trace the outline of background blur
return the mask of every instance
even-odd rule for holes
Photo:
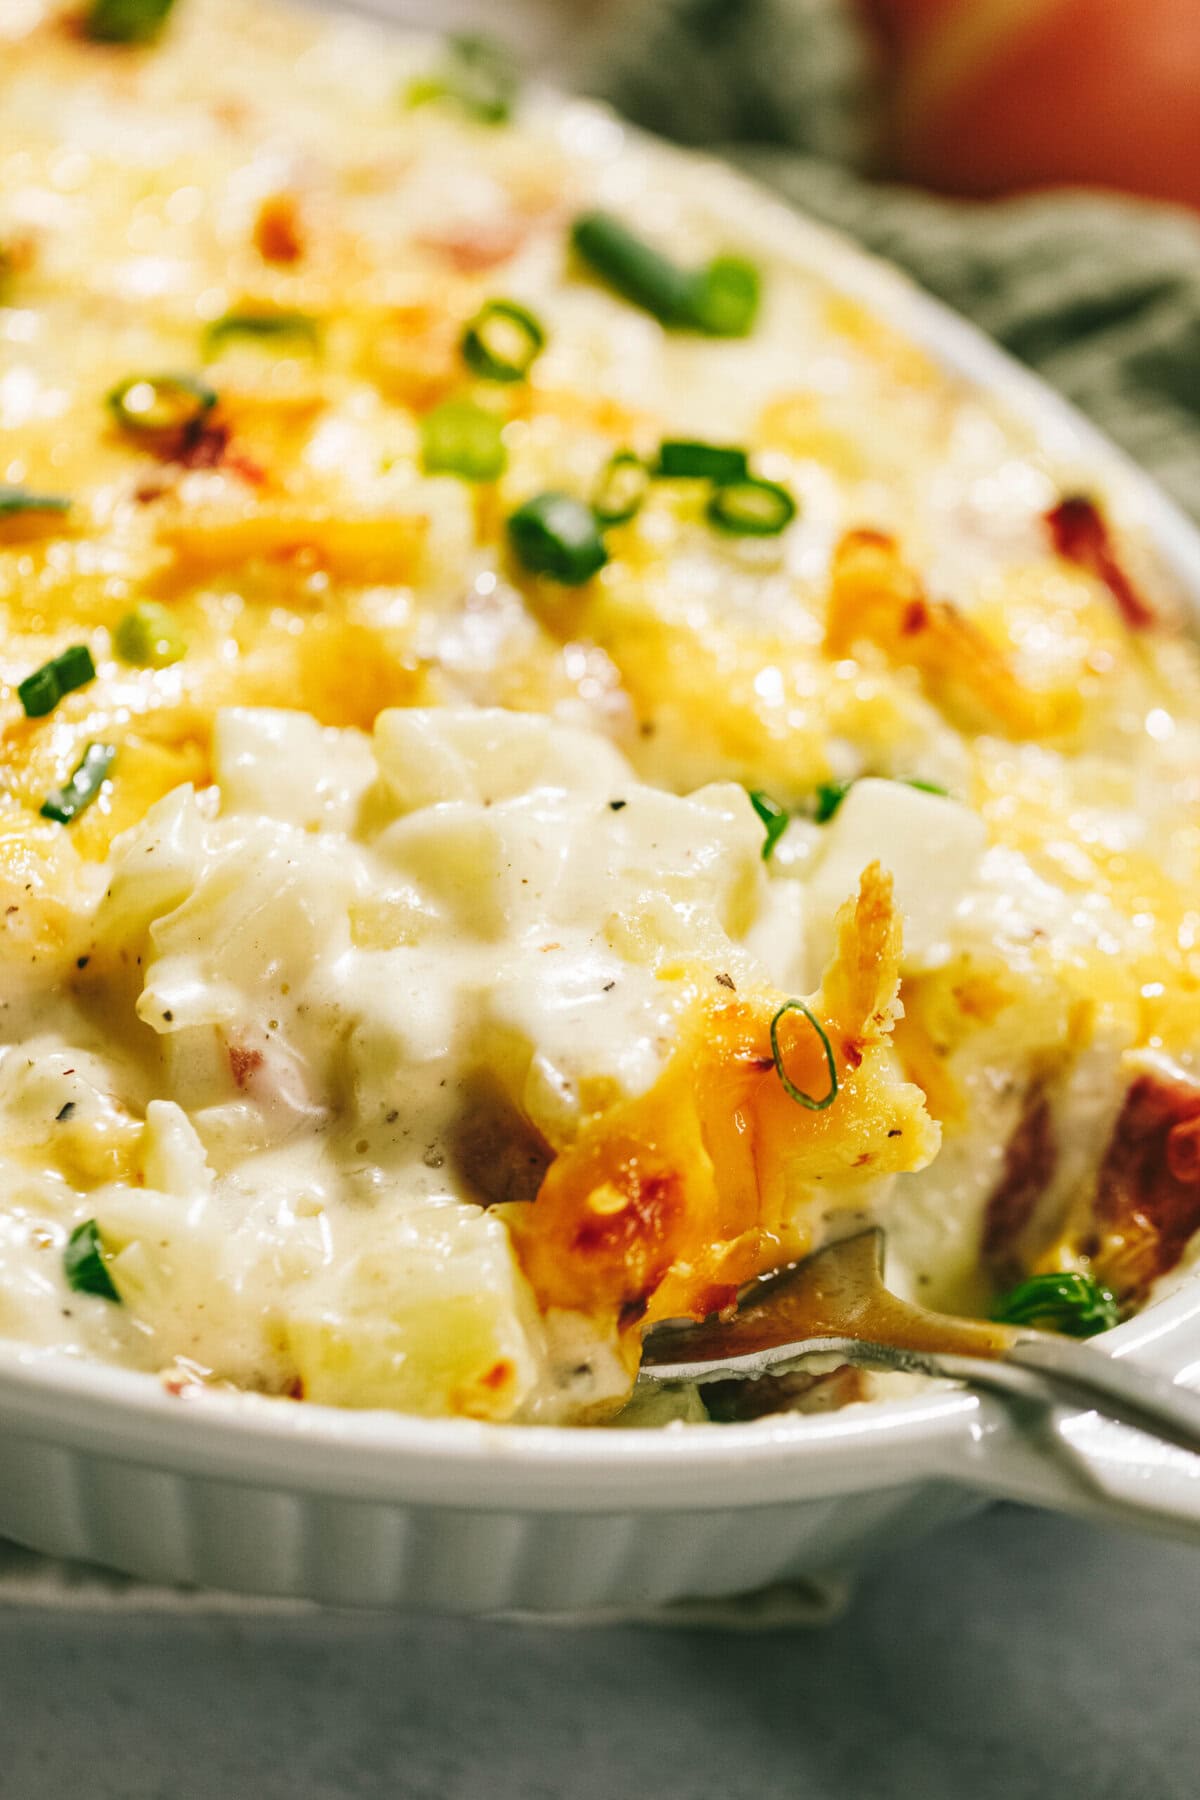
[[[1200,0],[505,0],[359,0],[365,8],[436,28],[464,24],[508,38],[528,66],[604,96],[637,122],[689,144],[715,150],[892,260],[1034,367],[1094,418],[1197,517],[1200,507]]]

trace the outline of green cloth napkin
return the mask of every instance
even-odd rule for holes
[[[707,148],[742,166],[796,204],[906,269],[916,280],[980,326],[1089,414],[1188,510],[1200,518],[1200,220],[1184,210],[1076,190],[1001,202],[954,202],[872,178],[876,77],[870,46],[854,21],[848,0],[636,0],[621,13],[594,66],[588,84],[639,124],[686,144]]]

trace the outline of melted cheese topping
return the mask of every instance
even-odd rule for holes
[[[535,99],[504,129],[401,98],[436,52],[355,26],[221,0],[183,0],[152,50],[89,44],[58,5],[29,0],[0,32],[0,482],[70,498],[70,512],[0,514],[0,1332],[36,1346],[340,1404],[555,1421],[606,1417],[628,1393],[646,1323],[725,1305],[744,1279],[869,1218],[887,1222],[897,1283],[948,1307],[988,1302],[987,1214],[1032,1095],[1055,1123],[1049,1215],[1025,1266],[1087,1265],[1082,1209],[1132,1078],[1156,1055],[1186,1079],[1200,1026],[1200,671],[1136,532],[1114,528],[1116,552],[1158,621],[1131,629],[1095,561],[1057,556],[1046,513],[1089,472],[953,380],[826,275],[827,239],[797,229],[794,258],[717,196],[709,170],[633,142],[595,110]],[[607,533],[608,565],[578,589],[529,577],[506,547],[506,515],[548,487],[587,497],[614,451],[686,436],[738,443],[798,500],[796,522],[771,540],[715,532],[699,482],[656,480],[638,517]],[[728,342],[668,332],[590,279],[567,251],[571,218],[601,204],[689,264],[731,250],[760,264],[765,304],[752,335]],[[423,472],[420,421],[442,399],[470,395],[502,420],[506,470],[479,486]],[[123,379],[170,370],[204,378],[218,404],[188,443],[139,440],[118,428],[104,398]],[[458,350],[465,322],[496,295],[532,308],[548,341],[525,383],[476,382]],[[798,994],[824,1023],[840,1092],[823,1113],[789,1099],[771,1056],[770,1021]],[[115,652],[117,624],[140,601],[167,607],[187,651],[167,668],[133,668]],[[42,718],[25,717],[16,687],[52,655],[84,642],[99,673]],[[38,811],[95,740],[118,751],[100,797],[68,828]],[[69,1290],[61,1256],[70,1230],[94,1219],[118,1301]],[[780,1037],[788,1077],[816,1096],[829,1076],[819,1039],[791,1014]],[[227,312],[304,314],[306,335],[211,335]],[[764,790],[797,814],[768,862],[747,789]],[[813,822],[816,788],[855,782],[831,823]]]

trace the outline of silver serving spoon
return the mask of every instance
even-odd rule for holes
[[[695,1325],[659,1325],[646,1338],[639,1382],[705,1381],[781,1373],[808,1356],[835,1354],[848,1363],[952,1379],[1027,1402],[1078,1405],[1143,1430],[1187,1450],[1200,1451],[1200,1395],[1083,1341],[940,1314],[899,1299],[883,1283],[884,1231],[874,1228],[829,1245],[805,1260],[755,1282],[743,1292],[734,1318]]]

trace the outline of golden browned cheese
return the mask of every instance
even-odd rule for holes
[[[908,291],[843,245],[584,104],[526,94],[508,124],[482,123],[438,88],[439,45],[246,0],[177,0],[158,39],[141,47],[91,42],[75,0],[0,0],[0,1336],[297,1398],[503,1420],[596,1418],[624,1401],[647,1326],[727,1306],[743,1281],[868,1219],[885,1223],[897,1284],[940,1306],[987,1309],[999,1284],[1038,1267],[1106,1270],[1132,1305],[1188,1253],[1200,1208],[1192,1113],[1200,1019],[1200,673],[1171,580],[1147,545],[1141,497],[1058,421],[1015,414],[910,341]],[[759,270],[763,304],[744,338],[672,330],[613,291],[570,247],[578,214],[601,207],[684,268],[732,253]],[[533,573],[508,533],[514,511],[551,490],[589,507],[613,455],[632,450],[653,473],[636,515],[603,531],[604,565],[576,586]],[[796,504],[777,536],[726,532],[709,482],[661,475],[664,440],[733,446]],[[496,298],[529,309],[546,341],[522,380],[487,380],[465,351],[471,321]],[[429,415],[446,402],[477,407],[501,451],[481,480],[434,466]],[[192,383],[192,416],[145,432],[111,405],[114,390],[168,374]],[[97,677],[30,718],[18,690],[50,658],[86,645]],[[41,810],[93,742],[116,751],[95,801],[66,825]],[[69,1294],[62,1251],[93,1220],[120,1300]],[[121,622],[143,604],[165,609],[176,647],[160,667],[131,661]],[[761,811],[788,826],[766,856]]]
[[[627,1330],[666,1318],[703,1317],[728,1305],[749,1278],[805,1254],[813,1245],[814,1220],[801,1201],[810,1184],[848,1174],[879,1176],[919,1167],[935,1153],[938,1136],[917,1088],[881,1079],[898,987],[899,931],[889,879],[873,864],[840,920],[836,954],[810,1004],[829,1041],[836,1074],[836,1103],[809,1111],[784,1089],[772,1050],[770,1027],[781,1000],[779,995],[722,996],[702,1004],[686,1022],[681,1045],[659,1081],[643,1095],[610,1109],[553,1162],[533,1205],[509,1214],[520,1257],[542,1306],[590,1312]],[[820,1036],[792,1013],[777,1032],[782,1063],[792,1085],[818,1101],[830,1092],[830,1076]]]

